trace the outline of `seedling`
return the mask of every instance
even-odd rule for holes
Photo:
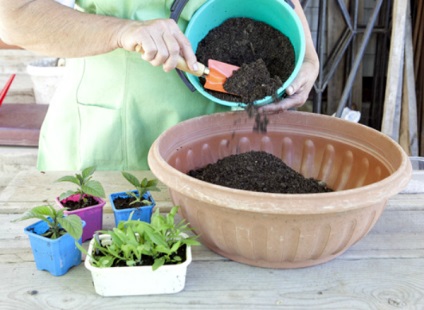
[[[179,249],[184,246],[189,246],[200,245],[195,236],[182,235],[191,230],[185,220],[175,223],[175,216],[178,210],[179,206],[174,206],[167,215],[161,215],[158,208],[151,217],[151,223],[147,223],[142,221],[129,220],[120,222],[112,231],[99,231],[100,235],[95,234],[93,249],[93,253],[88,253],[81,247],[79,249],[91,257],[93,265],[97,267],[111,267],[119,265],[123,262],[128,266],[139,266],[152,265],[153,271],[166,264],[178,264],[184,260],[179,254]]]
[[[151,203],[149,200],[143,199],[144,194],[148,191],[159,191],[159,188],[157,186],[158,181],[156,179],[148,180],[147,178],[143,178],[141,181],[135,176],[130,173],[126,172],[122,172],[123,177],[131,184],[134,186],[138,193],[139,194],[132,192],[127,192],[127,196],[128,195],[134,198],[134,200],[129,204],[131,205],[137,203],[141,203],[144,205],[150,205]]]
[[[82,170],[81,174],[76,174],[73,176],[65,176],[60,178],[55,182],[70,182],[76,184],[78,187],[75,191],[69,190],[61,194],[59,198],[61,201],[75,194],[79,194],[79,204],[82,205],[86,202],[86,196],[100,197],[105,198],[105,193],[104,189],[102,185],[99,181],[92,180],[92,176],[96,168],[92,166]]]
[[[29,219],[38,219],[42,220],[48,224],[49,228],[45,233],[41,235],[47,238],[53,239],[57,239],[68,232],[77,242],[81,238],[83,229],[81,220],[79,216],[75,215],[64,216],[64,209],[56,210],[50,205],[42,205],[31,208],[32,209],[25,212],[22,217],[19,218],[12,221],[13,222],[21,221]]]

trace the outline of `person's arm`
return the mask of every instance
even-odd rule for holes
[[[285,90],[288,97],[277,103],[268,105],[261,108],[262,111],[273,112],[302,106],[306,101],[317,77],[319,72],[319,60],[312,38],[309,25],[299,0],[291,0],[295,6],[295,10],[303,26],[305,38],[305,55],[303,63],[297,76],[290,86]]]
[[[147,21],[134,21],[105,16],[82,13],[59,4],[51,0],[0,0],[0,36],[4,42],[24,48],[47,56],[62,57],[79,57],[96,55],[112,51],[118,48],[123,48],[129,51],[134,51],[137,44],[141,44],[145,52],[142,58],[156,66],[163,65],[165,71],[169,71],[175,68],[180,52],[192,69],[196,62],[196,58],[189,42],[172,19],[162,19]]]

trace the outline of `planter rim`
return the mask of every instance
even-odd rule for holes
[[[159,147],[168,131],[163,132],[154,142],[149,151],[149,164],[154,175],[172,191],[179,192],[188,197],[207,201],[220,206],[224,200],[228,202],[225,208],[250,212],[264,212],[274,214],[317,214],[334,213],[363,208],[371,204],[376,204],[396,194],[407,185],[412,174],[412,167],[409,158],[402,148],[388,136],[378,131],[361,124],[350,122],[330,116],[296,111],[284,111],[284,116],[298,114],[305,118],[313,119],[328,118],[342,126],[347,123],[366,134],[377,135],[379,139],[383,139],[392,145],[401,156],[401,162],[398,168],[389,176],[377,182],[356,188],[325,193],[297,194],[287,194],[265,193],[234,189],[199,180],[179,171],[168,164],[159,151]],[[197,122],[205,117],[211,117],[218,118],[225,114],[247,113],[244,111],[235,111],[231,112],[216,113],[212,115],[201,116],[187,120],[174,126],[181,127],[190,122]],[[332,198],[338,196],[337,204],[329,205],[325,198]],[[350,203],[353,195],[361,198],[361,202]],[[210,194],[206,196],[201,194],[204,188],[208,188]],[[277,202],[278,207],[269,207],[269,201]],[[295,205],[309,203],[308,207],[300,208]],[[331,135],[331,132],[320,132],[321,136]],[[267,202],[261,202],[261,198],[266,198]]]

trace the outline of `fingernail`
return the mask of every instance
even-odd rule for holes
[[[192,65],[194,66],[192,66],[194,71],[198,71],[199,67],[197,62]]]

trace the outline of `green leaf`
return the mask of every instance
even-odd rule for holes
[[[152,227],[159,228],[161,228],[164,224],[164,218],[160,215],[159,210],[159,208],[157,208],[151,217],[151,223]]]
[[[146,188],[148,185],[148,179],[147,178],[143,178],[143,179],[140,184],[140,185],[142,188]]]
[[[154,244],[159,245],[166,247],[168,246],[168,245],[161,235],[157,233],[152,231],[147,231],[146,229],[146,234],[147,234],[149,238]]]
[[[175,242],[172,246],[170,250],[171,253],[177,252],[177,251],[182,245],[181,241],[176,241],[178,242]]]
[[[116,228],[113,229],[113,234],[111,234],[112,239],[114,243],[123,244],[126,242],[126,236],[124,232]],[[120,222],[123,223],[125,222]]]
[[[75,240],[79,240],[81,238],[83,230],[81,218],[79,216],[75,215],[67,215],[69,216],[62,217],[57,219],[59,223]]]
[[[136,248],[134,245],[130,244],[123,244],[121,248],[121,249],[123,253],[124,258],[128,261],[128,260],[132,259],[132,257],[131,253],[133,253]]]
[[[21,221],[34,218],[44,220],[48,217],[54,218],[55,216],[55,210],[49,205],[45,205],[41,206],[37,206],[27,211],[19,218],[12,221],[13,222]]]
[[[147,185],[147,190],[152,191],[159,191],[161,190],[157,187],[158,181],[158,180],[154,179],[156,180],[150,180]]]
[[[144,199],[140,201],[142,202],[144,206],[148,206],[152,204],[153,203],[149,200]]]
[[[192,236],[191,238],[183,239],[183,241],[182,242],[188,246],[193,246],[200,245],[200,242],[194,239],[193,238]]]
[[[59,200],[61,201],[73,195],[78,193],[77,191],[73,191],[69,190],[63,193],[59,196]]]
[[[70,182],[75,184],[79,186],[81,185],[81,184],[77,177],[73,176],[65,176],[63,177],[62,177],[56,180],[56,182]]]
[[[122,172],[123,177],[131,184],[135,187],[138,188],[140,184],[138,178],[130,173],[126,172]]]
[[[113,256],[107,255],[108,256],[104,256],[98,257],[98,267],[111,267],[113,265],[115,258]]]
[[[181,262],[182,260],[183,259],[179,256],[173,256],[173,262]]]
[[[92,254],[91,256],[91,253],[87,253],[89,252],[83,247],[82,246],[77,240],[75,240],[75,244],[78,249],[83,253],[86,255],[90,256],[93,260]]]
[[[100,182],[93,180],[91,180],[86,183],[87,184],[82,185],[82,188],[83,192],[89,195],[96,197],[100,197],[104,198],[105,196],[105,192],[103,187]]]
[[[169,249],[168,245],[164,246],[163,245],[159,245],[156,247],[156,251],[160,253],[163,253],[168,255],[172,254],[172,252],[170,248]]]
[[[165,264],[165,259],[163,257],[155,259],[153,266],[152,264],[152,268],[153,270],[157,270],[157,269]]]
[[[86,180],[89,176],[93,175],[96,169],[96,167],[95,166],[92,166],[88,167],[84,169],[83,168],[82,175],[83,179]]]

